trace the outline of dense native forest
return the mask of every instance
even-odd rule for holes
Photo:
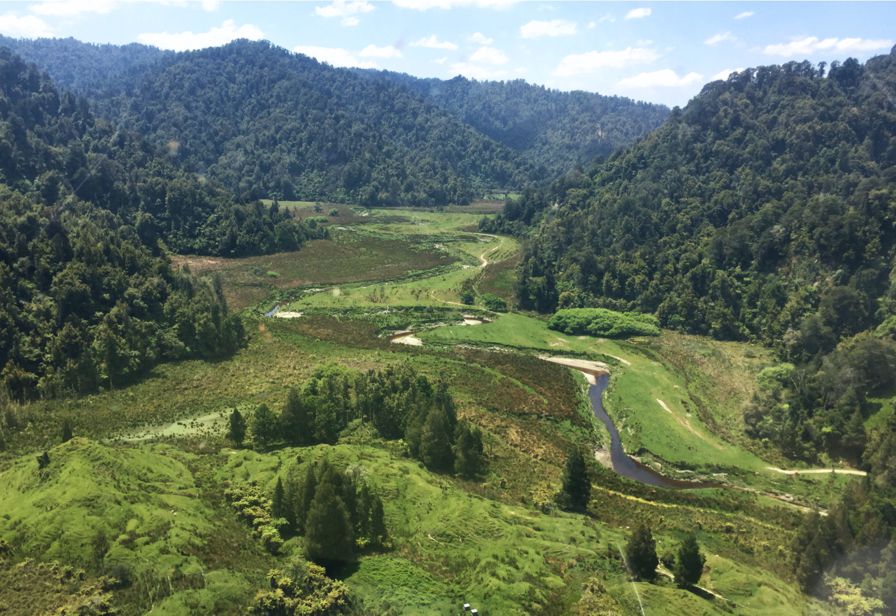
[[[815,66],[806,62],[750,69],[710,84],[683,109],[675,109],[661,128],[587,173],[573,172],[549,187],[529,190],[495,219],[483,221],[482,229],[528,235],[517,291],[520,304],[540,311],[597,306],[656,314],[663,326],[724,339],[754,339],[775,347],[783,363],[760,373],[760,390],[744,418],[747,435],[772,443],[793,459],[815,460],[821,452],[851,460],[869,470],[871,479],[847,492],[830,517],[810,517],[795,544],[797,572],[804,589],[819,592],[823,570],[864,582],[893,606],[892,502],[896,492],[892,469],[896,461],[896,424],[865,424],[896,387],[896,268],[896,114],[891,93],[896,85],[896,50],[861,65],[854,60]]]
[[[370,206],[463,204],[491,189],[515,189],[530,182],[550,179],[572,166],[631,142],[660,124],[667,112],[665,107],[587,93],[561,93],[516,82],[476,83],[462,79],[440,82],[366,71],[339,69],[267,44],[239,41],[220,48],[174,55],[140,45],[123,47],[90,45],[70,40],[0,41],[45,69],[60,85],[88,97],[104,118],[138,132],[188,170],[207,175],[241,198],[321,199],[359,203]]]
[[[535,174],[531,179],[545,179],[564,174],[577,166],[608,156],[621,145],[631,143],[661,124],[670,111],[665,106],[634,101],[625,98],[578,91],[574,92],[555,91],[520,80],[504,82],[481,82],[458,76],[451,80],[419,79],[404,74],[381,71],[359,71],[373,79],[390,79],[417,93],[426,100],[456,115],[484,134],[521,154],[533,167]]]
[[[241,343],[241,324],[229,314],[219,286],[170,269],[165,250],[231,255],[294,249],[309,237],[320,237],[320,228],[296,221],[275,207],[236,203],[221,190],[205,184],[153,155],[139,137],[114,128],[93,116],[85,100],[60,92],[35,68],[5,50],[0,50],[0,229],[0,276],[2,283],[0,362],[3,382],[15,398],[89,391],[100,385],[117,386],[146,371],[161,359],[225,356]]]
[[[767,389],[748,418],[748,432],[774,441],[795,457],[811,457],[813,451],[828,449],[859,459],[864,448],[862,420],[870,411],[868,399],[895,386],[896,349],[893,340],[894,261],[896,242],[893,177],[896,172],[896,113],[886,94],[896,81],[896,52],[860,64],[853,60],[821,67],[803,63],[752,69],[710,84],[682,110],[675,110],[663,127],[590,173],[572,173],[549,190],[530,191],[486,227],[519,230],[537,220],[522,262],[518,296],[521,304],[541,311],[588,306],[655,313],[663,326],[725,339],[755,339],[776,346],[787,365],[766,378]]]

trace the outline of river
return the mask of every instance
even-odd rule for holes
[[[606,428],[610,435],[611,441],[610,445],[611,463],[613,470],[618,474],[630,479],[653,486],[658,487],[677,489],[688,489],[712,487],[716,484],[678,480],[666,477],[645,466],[625,453],[617,428],[602,405],[602,395],[609,382],[609,374],[595,375],[596,383],[589,385],[588,393],[593,412]]]

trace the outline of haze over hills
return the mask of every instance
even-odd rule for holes
[[[502,82],[469,80],[461,76],[448,80],[414,78],[406,74],[366,70],[359,73],[370,75],[372,79],[385,78],[401,84],[430,102],[458,116],[481,132],[519,153],[538,170],[538,178],[558,176],[580,165],[590,164],[596,159],[606,157],[615,150],[636,140],[660,125],[670,111],[665,106],[580,91],[563,92],[529,84],[522,80]]]
[[[88,97],[102,115],[141,133],[161,150],[177,142],[176,160],[192,171],[207,175],[243,198],[259,198],[277,194],[286,199],[325,199],[375,205],[464,203],[490,188],[519,188],[528,183],[548,180],[595,155],[604,155],[655,128],[665,116],[665,107],[587,93],[563,93],[516,82],[470,82],[462,79],[444,82],[444,94],[437,94],[437,81],[335,68],[266,44],[238,41],[221,48],[175,54],[140,45],[122,47],[82,44],[70,39],[27,41],[3,39],[4,43],[43,68],[63,86]]]

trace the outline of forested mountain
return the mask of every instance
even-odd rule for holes
[[[85,44],[71,39],[19,40],[0,38],[3,44],[45,69],[61,86],[86,97],[102,116],[142,134],[161,152],[168,153],[186,169],[209,176],[242,198],[280,197],[360,202],[369,205],[465,203],[488,188],[517,188],[556,177],[576,165],[630,143],[659,125],[669,111],[665,107],[582,92],[564,93],[521,82],[477,82],[458,77],[449,81],[416,78],[396,73],[335,68],[263,43],[239,41],[221,48],[176,54],[141,45],[118,46]]]
[[[101,99],[105,90],[113,85],[117,86],[123,80],[131,80],[141,71],[146,70],[161,59],[174,53],[149,46],[135,43],[124,45],[82,43],[73,38],[60,38],[16,39],[0,35],[0,47],[7,47],[20,57],[44,70],[58,87],[94,100]]]
[[[250,199],[274,196],[356,202],[368,205],[428,205],[468,201],[479,191],[492,186],[521,185],[527,177],[526,165],[509,149],[475,131],[461,121],[387,80],[373,82],[345,69],[337,69],[263,42],[237,41],[226,46],[194,52],[163,55],[149,67],[131,61],[131,67],[115,70],[91,100],[103,116],[144,136],[160,152],[165,152],[184,169],[207,176],[241,198]],[[46,63],[52,74],[63,74],[61,55],[50,55],[35,47],[33,58]]]
[[[99,385],[116,386],[145,371],[161,359],[222,356],[237,348],[242,337],[240,322],[229,314],[218,284],[171,271],[164,249],[233,254],[295,247],[316,230],[272,208],[234,203],[227,195],[152,155],[142,140],[94,119],[85,101],[67,93],[60,94],[36,68],[0,48],[0,290],[0,379],[12,396],[19,398],[93,389]]]
[[[776,347],[788,363],[762,376],[763,390],[746,417],[748,434],[772,441],[791,456],[812,459],[822,450],[858,461],[867,456],[864,422],[878,408],[873,398],[891,394],[896,386],[896,316],[896,111],[890,94],[896,86],[896,50],[861,65],[853,60],[816,67],[806,62],[750,69],[709,85],[660,129],[590,173],[569,175],[548,191],[531,191],[487,227],[519,230],[519,225],[538,219],[523,257],[518,298],[523,305],[545,311],[557,307],[598,306],[655,313],[664,326],[726,339],[757,339]]]
[[[840,336],[858,332],[880,322],[889,314],[894,247],[896,146],[896,111],[888,95],[896,81],[896,53],[871,59],[864,67],[852,60],[829,67],[798,63],[747,70],[711,84],[661,128],[592,173],[564,179],[553,193],[532,197],[540,208],[559,203],[536,232],[524,260],[521,300],[527,305],[545,310],[561,306],[595,305],[657,313],[664,325],[727,338],[755,337],[770,341],[786,339],[794,347],[807,345],[810,337],[828,351]],[[819,335],[800,335],[801,326],[819,329]],[[508,218],[525,216],[526,207],[513,208]]]
[[[0,181],[23,193],[38,195],[44,203],[52,204],[71,196],[121,215],[136,227],[144,242],[153,247],[158,239],[175,251],[227,255],[253,254],[297,248],[307,237],[319,235],[317,230],[278,211],[255,204],[238,204],[224,191],[198,179],[156,154],[139,135],[94,118],[86,101],[66,92],[60,93],[35,68],[0,47]]]
[[[484,134],[518,152],[534,167],[537,178],[555,177],[596,158],[608,156],[619,147],[630,144],[660,125],[670,112],[665,106],[635,101],[626,98],[579,91],[563,92],[517,80],[503,82],[470,80],[459,76],[450,80],[420,79],[401,73],[366,70],[359,72],[373,79],[389,79],[401,84],[430,102],[454,114]]]

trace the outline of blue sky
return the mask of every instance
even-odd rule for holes
[[[277,45],[311,55],[337,66],[360,66],[400,71],[419,76],[447,78],[459,74],[478,79],[521,79],[563,90],[579,89],[683,106],[705,83],[745,67],[807,59],[816,62],[868,57],[887,52],[896,42],[896,3],[818,3],[531,2],[508,0],[335,0],[328,2],[255,2],[216,0],[37,0],[30,2],[0,2],[0,33],[18,37],[71,36],[85,41],[118,43],[141,42],[171,49],[184,50],[223,44],[235,38],[266,39]]]

